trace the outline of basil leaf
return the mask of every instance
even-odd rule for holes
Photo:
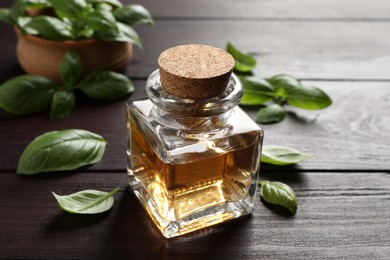
[[[2,21],[9,24],[13,24],[15,22],[12,19],[10,15],[10,10],[5,8],[0,8],[0,21]]]
[[[89,26],[86,26],[82,29],[77,31],[76,38],[79,39],[93,38],[94,33],[93,29],[88,27]]]
[[[154,23],[153,19],[149,11],[141,5],[137,4],[131,4],[114,10],[114,15],[115,17],[118,21],[126,24],[131,26],[133,25],[146,23],[145,24],[153,25]]]
[[[80,19],[80,18],[85,16],[86,15],[86,11],[87,3],[85,0],[50,0],[50,2],[54,9],[58,17],[63,18],[67,18],[73,20]]]
[[[241,52],[230,43],[228,42],[226,47],[226,51],[229,53],[234,57],[235,61],[234,69],[237,71],[242,72],[248,72],[252,70],[256,65],[256,60],[253,56],[245,54]]]
[[[270,84],[265,80],[257,77],[251,76],[247,76],[249,77],[240,77],[240,79],[243,85],[243,96],[240,102],[240,104],[245,105],[260,105],[265,103],[273,98],[274,94],[274,90]]]
[[[75,96],[73,92],[72,91],[64,90],[57,90],[53,95],[50,114],[50,119],[59,119],[64,117],[70,114],[74,106],[75,102]]]
[[[95,8],[97,9],[95,10],[99,10],[108,11],[112,12],[114,8],[112,5],[105,3],[97,3]]]
[[[262,150],[261,161],[261,162],[266,163],[277,165],[286,165],[298,163],[311,158],[314,156],[310,154],[303,153],[295,149],[287,147],[272,145],[264,145]]]
[[[292,106],[309,110],[313,110],[322,109],[327,107],[332,104],[332,100],[325,92],[320,89],[316,87],[310,86],[297,86],[295,87],[286,89],[286,99],[288,104]]]
[[[89,3],[93,3],[95,4],[100,3],[104,3],[109,4],[115,7],[121,7],[123,6],[121,2],[117,0],[85,0]]]
[[[74,38],[69,24],[62,21],[54,17],[46,16],[42,15],[38,16],[32,18],[30,22],[25,25],[26,29],[32,29],[36,30],[41,37],[51,40],[56,40],[60,41],[65,40],[69,40]]]
[[[67,212],[75,214],[93,214],[102,213],[107,211],[113,207],[114,201],[114,195],[120,188],[116,188],[110,192],[106,192],[95,190],[86,190],[71,194],[62,196],[57,194],[53,192],[52,193],[57,201],[60,208]]]
[[[50,0],[26,0],[27,4],[28,7],[37,8],[43,8],[51,6],[51,5],[49,1]]]
[[[80,77],[82,70],[82,64],[78,52],[74,50],[69,50],[71,51],[66,52],[60,63],[60,75],[63,82],[64,82],[67,87],[72,86]]]
[[[56,86],[53,82],[46,78],[34,75],[24,75],[13,78],[0,86],[0,107],[10,113],[21,115],[29,114],[42,111],[50,106],[52,95]]]
[[[73,129],[67,129],[69,130],[54,131],[46,133],[34,139],[26,148],[20,157],[17,169],[17,173],[30,175],[44,172],[63,171],[76,169],[83,166],[96,163],[100,161],[104,153],[107,142],[99,135],[93,133],[85,130]]]
[[[295,77],[285,74],[281,74],[273,76],[267,81],[276,89],[282,87],[292,87],[299,86],[301,85],[299,81]]]
[[[17,23],[22,33],[22,34],[37,35],[40,33],[36,30],[35,29],[26,27],[26,25],[33,19],[30,17],[19,17],[17,21]]]
[[[26,7],[26,3],[25,0],[16,0],[14,4],[11,7],[9,15],[11,19],[12,19],[14,23],[17,23],[17,21],[19,17],[24,15]]]
[[[295,78],[289,75],[283,74],[280,75],[276,75],[267,80],[273,87],[275,91],[277,97],[287,98],[286,97],[286,90],[292,88],[301,86],[301,83]]]
[[[19,17],[17,21],[17,25],[23,29],[23,27],[25,27],[30,21],[31,23],[32,17]],[[34,33],[32,34],[38,34],[38,32],[37,31],[32,29],[32,31],[36,32]]]
[[[113,41],[117,41],[130,42],[142,49],[142,44],[140,39],[138,35],[134,30],[133,28],[125,24],[118,22],[116,24],[119,30],[119,35],[112,39]]]
[[[297,202],[296,195],[292,189],[287,185],[283,183],[279,182],[260,181],[261,189],[260,195],[263,199],[269,203],[278,205],[286,208],[294,215],[297,210]]]
[[[119,29],[115,21],[115,18],[111,15],[110,15],[108,11],[99,10],[94,12],[88,20],[88,26],[92,28],[94,31],[94,36],[99,39],[109,41],[113,41],[117,38],[120,33]]]
[[[261,109],[260,109],[256,115],[256,122],[265,124],[270,123],[276,123],[281,121],[285,118],[286,114],[286,112],[284,108],[278,104],[273,104]]]
[[[115,23],[116,21],[116,20],[112,12],[111,11],[103,10],[96,10],[96,14],[94,14],[110,22]]]
[[[91,98],[107,100],[116,100],[121,98],[133,92],[134,88],[132,82],[125,76],[121,74],[110,71],[98,71],[89,73],[87,76],[79,85],[81,91]]]

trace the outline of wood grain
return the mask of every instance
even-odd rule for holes
[[[126,173],[91,173],[74,174],[47,174],[30,177],[18,176],[12,173],[3,174],[0,184],[0,201],[3,209],[0,211],[1,239],[0,255],[4,258],[76,259],[105,259],[110,258],[153,259],[187,258],[192,259],[207,258],[232,259],[387,259],[390,249],[390,175],[385,173],[350,173],[346,174],[324,173],[266,174],[267,179],[282,180],[294,188],[299,199],[299,208],[296,217],[289,217],[268,209],[258,200],[252,217],[201,231],[193,234],[168,240],[160,235],[127,187]],[[87,216],[79,216],[62,212],[58,207],[51,193],[67,194],[88,188],[108,190],[118,186],[121,190],[116,195],[115,207],[107,214]]]
[[[288,114],[287,119],[278,124],[263,125],[265,132],[264,144],[273,144],[291,147],[315,155],[313,159],[302,163],[295,167],[277,168],[286,171],[306,171],[321,170],[340,171],[347,170],[354,171],[361,170],[386,171],[390,169],[390,153],[389,149],[390,139],[390,93],[389,82],[347,82],[317,81],[303,83],[310,85],[314,84],[327,92],[333,98],[333,104],[327,109],[315,111],[307,111],[287,106]],[[0,162],[0,171],[14,171],[20,155],[27,144],[37,136],[47,131],[60,129],[77,128],[89,130],[100,134],[107,139],[109,143],[103,160],[98,164],[83,170],[96,171],[124,170],[126,166],[125,150],[126,146],[125,111],[127,101],[146,97],[144,89],[145,81],[134,81],[136,86],[136,92],[128,98],[118,102],[101,105],[94,104],[82,99],[82,95],[78,95],[79,102],[71,115],[61,120],[49,121],[46,114],[18,117],[0,112],[0,150],[7,151]],[[244,107],[245,111],[254,119],[259,108]],[[264,169],[273,169],[265,164]]]
[[[163,5],[159,0],[143,0],[136,2],[141,4],[149,10],[155,19],[197,19],[195,18],[210,19],[227,18],[231,20],[237,19],[241,20],[245,19],[262,18],[270,19],[274,20],[290,18],[310,21],[314,20],[323,19],[363,20],[367,21],[384,20],[389,20],[390,7],[387,0],[371,0],[369,4],[364,0],[342,0],[344,1],[332,0],[325,1],[319,0],[245,0],[241,1],[229,0],[199,0],[195,1],[189,0],[165,0]],[[0,8],[10,7],[14,0],[2,0],[0,3]],[[120,0],[125,4],[131,4],[135,2],[131,0]]]
[[[276,74],[284,73],[291,74],[302,79],[329,79],[390,80],[390,37],[386,37],[382,32],[388,29],[389,23],[384,22],[372,23],[320,22],[313,23],[260,21],[202,21],[182,20],[180,21],[158,21],[154,27],[139,27],[138,31],[144,43],[143,51],[136,50],[133,61],[129,66],[129,76],[146,76],[157,67],[156,62],[159,53],[166,49],[177,45],[191,43],[202,43],[224,48],[229,40],[241,50],[253,54],[259,63],[254,70],[255,74],[267,77]]]
[[[142,25],[135,28],[144,43],[144,50],[135,49],[135,55],[125,72],[136,84],[136,91],[130,97],[114,103],[97,104],[78,93],[76,107],[69,117],[56,121],[49,121],[46,113],[17,118],[0,110],[0,259],[302,259],[388,259],[390,254],[390,66],[389,5],[387,0],[276,0],[197,0],[143,0],[138,2],[150,10],[156,19],[154,27]],[[284,122],[274,125],[264,125],[265,143],[289,146],[316,155],[313,159],[293,167],[273,167],[262,165],[261,178],[286,182],[295,190],[298,198],[298,211],[296,217],[286,216],[280,209],[264,204],[258,200],[252,217],[211,228],[170,240],[164,239],[151,222],[127,186],[125,147],[125,109],[127,101],[146,97],[144,86],[146,78],[157,66],[157,56],[167,48],[184,43],[203,43],[223,48],[228,41],[256,57],[258,64],[254,73],[265,78],[280,73],[288,73],[324,89],[332,97],[334,104],[325,110],[309,112],[288,107],[288,115]],[[47,131],[67,128],[82,128],[101,134],[110,142],[103,159],[99,164],[66,173],[51,173],[27,177],[14,174],[18,159],[24,148],[33,138]],[[64,213],[58,207],[51,193],[67,194],[90,188],[107,191],[120,186],[113,209],[107,214],[81,216]],[[23,73],[17,62],[15,53],[16,37],[11,26],[0,22],[0,83]],[[13,0],[1,0],[0,8],[9,7]],[[253,119],[258,108],[244,108]],[[124,0],[124,4],[135,1]]]
[[[164,5],[160,5],[158,0],[143,0],[140,2],[158,19],[192,19],[196,18],[209,19],[214,19],[223,18],[231,20],[258,19],[269,19],[273,20],[284,19],[313,20],[330,19],[328,20],[340,19],[353,21],[356,20],[389,20],[390,6],[386,0],[372,0],[368,5],[366,0],[342,0],[344,1],[332,0],[325,1],[319,0],[247,0],[242,1],[228,0],[199,0],[195,1],[187,0],[175,0],[165,1]],[[127,0],[122,2],[131,2]]]

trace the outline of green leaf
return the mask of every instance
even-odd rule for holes
[[[111,40],[116,41],[118,41],[129,42],[134,44],[140,48],[142,49],[142,44],[140,39],[138,35],[134,30],[133,28],[125,24],[118,22],[116,24],[119,30],[119,35]]]
[[[253,56],[245,54],[240,51],[236,48],[230,43],[227,43],[226,50],[229,53],[234,57],[235,61],[234,69],[237,71],[242,72],[248,72],[252,70],[256,65],[256,60]]]
[[[59,119],[64,117],[70,114],[74,106],[75,102],[75,96],[73,92],[72,91],[64,90],[56,90],[58,91],[54,92],[51,106],[50,117],[50,119]]]
[[[281,74],[273,76],[267,81],[276,89],[282,87],[292,87],[299,86],[301,85],[299,81],[295,77],[285,74]]]
[[[270,84],[265,80],[257,77],[251,76],[246,77],[239,77],[243,85],[243,96],[239,104],[246,105],[260,105],[265,103],[269,101],[273,98],[274,94],[274,90]]]
[[[260,109],[256,115],[256,122],[265,124],[270,123],[276,123],[281,121],[285,118],[286,114],[286,112],[284,108],[278,104],[273,104],[261,109]]]
[[[120,35],[120,31],[116,23],[115,19],[110,12],[103,10],[97,10],[89,17],[88,22],[88,26],[94,30],[94,37],[107,41],[113,41]]]
[[[276,75],[267,80],[273,87],[275,91],[276,95],[276,97],[286,98],[286,90],[292,88],[301,86],[300,82],[295,78],[289,75],[283,74],[280,75]]]
[[[56,86],[53,82],[46,78],[34,75],[24,75],[13,78],[0,86],[0,107],[10,113],[21,115],[29,114],[39,112],[49,107],[51,102],[52,95]]]
[[[22,34],[37,35],[40,33],[36,30],[32,28],[26,27],[26,25],[33,19],[30,17],[19,17],[17,21],[17,26],[18,24],[20,31],[21,29]]]
[[[102,17],[100,18],[110,22],[115,23],[116,21],[116,20],[112,12],[107,10],[96,10],[96,11],[95,15],[99,17]]]
[[[15,22],[12,19],[10,15],[10,10],[5,8],[0,8],[0,21],[2,21],[9,24],[13,24]]]
[[[28,7],[37,8],[43,8],[51,6],[50,1],[48,0],[26,0],[27,5]]]
[[[109,4],[115,7],[121,7],[123,6],[121,2],[117,0],[87,0],[88,3],[98,4],[99,3],[104,3]]]
[[[149,11],[141,5],[137,4],[131,4],[133,5],[128,5],[114,10],[114,15],[115,17],[118,21],[131,26],[133,25],[140,24],[146,24],[153,25],[154,23],[153,19]]]
[[[114,201],[114,195],[120,188],[116,188],[110,192],[106,192],[95,190],[86,190],[71,194],[62,196],[57,194],[53,192],[52,193],[57,201],[60,208],[67,212],[75,214],[93,214],[102,213],[107,211],[113,207]]]
[[[87,2],[84,0],[50,0],[50,2],[54,9],[58,17],[63,18],[67,18],[71,20],[82,19],[87,13]]]
[[[17,22],[19,17],[24,15],[26,7],[26,1],[24,0],[16,0],[12,6],[11,7],[9,15],[12,20],[16,25]]]
[[[110,71],[97,71],[89,73],[87,76],[79,85],[80,89],[88,96],[95,99],[110,100],[116,100],[124,97],[134,91],[133,83],[125,76],[121,74]]]
[[[316,87],[310,86],[296,86],[298,87],[290,88],[286,89],[286,99],[288,104],[292,106],[300,108],[309,110],[313,110],[322,109],[327,107],[332,104],[332,100],[325,92],[320,89]]]
[[[105,3],[97,3],[95,8],[97,9],[95,10],[99,10],[108,11],[112,12],[114,8],[112,5]]]
[[[274,145],[264,145],[262,150],[261,161],[261,162],[270,164],[279,165],[286,165],[298,163],[311,158],[314,156],[310,154],[303,153],[295,149],[287,147]]]
[[[72,170],[87,165],[94,164],[100,161],[104,153],[107,142],[99,135],[93,133],[85,130],[73,129],[67,129],[69,130],[54,131],[46,133],[34,139],[26,148],[20,158],[17,169],[17,173],[29,175],[45,172],[62,171]]]
[[[297,209],[297,202],[296,195],[292,189],[287,185],[281,182],[277,182],[261,181],[261,190],[260,195],[263,199],[269,203],[281,206],[287,208],[295,216]]]
[[[72,32],[70,25],[54,17],[46,16],[42,15],[38,16],[32,18],[30,22],[25,25],[26,29],[32,29],[36,30],[41,37],[51,40],[55,40],[59,41],[66,40],[70,40],[74,38]]]
[[[66,52],[64,56],[61,61],[60,68],[60,75],[62,80],[65,84],[68,87],[72,86],[80,77],[83,67],[82,69],[82,64],[78,52],[74,50],[69,50],[71,51]]]

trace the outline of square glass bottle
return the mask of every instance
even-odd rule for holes
[[[194,75],[183,80],[183,75],[176,81],[169,77],[160,56],[159,62],[160,68],[150,75],[146,84],[146,89],[149,99],[129,103],[127,109],[128,147],[127,147],[129,183],[135,194],[163,235],[168,238],[180,235],[252,213],[254,205],[257,186],[263,133],[260,127],[254,122],[237,106],[242,95],[242,86],[237,76],[229,72],[224,83],[220,76],[221,70],[217,71],[217,78],[213,75],[201,76],[206,80],[199,83],[199,75],[195,75],[197,82],[193,83]],[[185,45],[186,52],[180,51],[180,56],[191,55],[191,63],[203,64],[211,56],[221,55],[212,51],[204,53],[194,61],[193,56],[199,54],[199,46],[208,49],[213,47],[201,45]],[[194,87],[195,91],[213,80],[219,84],[225,84],[217,93],[205,93],[211,97],[200,97],[190,89]],[[176,90],[163,87],[171,83],[185,88]],[[178,65],[182,70],[183,66]]]

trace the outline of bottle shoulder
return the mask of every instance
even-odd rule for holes
[[[149,124],[154,128],[158,127],[159,129],[164,128],[169,129],[170,132],[184,133],[195,138],[198,136],[203,139],[204,139],[206,135],[215,138],[214,133],[221,131],[226,134],[233,135],[248,132],[258,132],[263,135],[263,129],[256,123],[238,106],[232,109],[227,113],[218,118],[219,117],[193,117],[189,119],[180,118],[181,122],[177,122],[179,121],[177,117],[169,117],[169,114],[166,119],[161,120],[161,115],[155,113],[155,107],[151,101],[147,99],[131,102],[128,106],[129,113],[134,113],[139,115],[145,123]]]
[[[178,129],[166,123],[162,124],[153,116],[153,105],[149,100],[133,101],[128,107],[128,112],[130,120],[130,124],[135,124],[137,129],[142,132],[146,141],[162,160],[171,163],[177,163],[182,161],[195,160],[200,158],[209,157],[234,150],[242,149],[262,140],[263,136],[263,131],[240,107],[234,107],[222,128],[219,124],[214,128],[212,124],[208,126],[207,131],[194,131],[194,129]]]

